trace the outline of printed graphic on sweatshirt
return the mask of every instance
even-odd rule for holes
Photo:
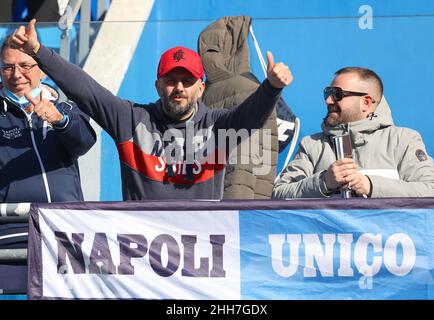
[[[22,135],[21,129],[17,127],[10,129],[1,129],[2,134],[3,138],[5,138],[9,140],[15,139],[21,137]]]
[[[271,169],[271,131],[262,135],[263,152],[259,147],[259,131],[255,130],[251,132],[245,129],[238,130],[230,129],[219,129],[216,136],[212,126],[207,128],[195,131],[193,122],[187,122],[186,128],[180,129],[172,128],[167,130],[162,134],[158,132],[150,132],[144,124],[138,124],[134,136],[130,141],[118,143],[117,147],[121,161],[151,179],[162,182],[169,182],[179,184],[192,184],[206,181],[213,178],[216,172],[223,170],[227,163],[234,164],[238,161],[246,165],[250,161],[259,166],[253,169],[255,174],[268,174]],[[238,150],[237,146],[241,143],[240,151],[242,155],[249,155],[252,157],[237,157]]]

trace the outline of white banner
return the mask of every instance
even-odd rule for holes
[[[370,199],[345,199],[273,201],[261,200],[239,201],[171,201],[106,203],[32,204],[29,223],[28,280],[29,299],[131,299],[242,300],[323,299],[432,299],[434,295],[433,266],[434,198],[422,198]]]
[[[42,280],[43,296],[57,298],[106,298],[187,299],[240,299],[240,267],[239,220],[237,211],[130,211],[39,209],[39,218],[41,237],[42,267],[43,273]]]

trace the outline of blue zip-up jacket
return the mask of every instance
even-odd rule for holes
[[[36,114],[28,114],[18,106],[4,97],[0,83],[0,202],[4,203],[84,201],[81,188],[79,170],[77,159],[88,151],[96,141],[96,136],[89,122],[89,117],[80,111],[73,102],[62,102],[56,105],[68,116],[68,123],[62,128],[57,128],[40,119]],[[51,101],[56,104],[57,94],[54,89],[42,85],[43,98],[50,97]]]

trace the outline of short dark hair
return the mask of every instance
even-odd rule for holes
[[[0,48],[0,55],[1,59],[3,57],[3,53],[6,48],[10,48],[9,41],[8,41],[10,37],[10,35],[9,35],[7,36],[6,36]]]
[[[361,79],[370,81],[374,81],[377,86],[379,90],[380,96],[379,98],[380,100],[383,94],[383,84],[381,78],[373,71],[369,69],[361,67],[344,67],[335,72],[335,76],[347,73],[356,73]]]

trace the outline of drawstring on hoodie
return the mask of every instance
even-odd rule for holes
[[[48,123],[45,119],[43,122],[43,140],[47,139],[46,138],[47,133],[48,129]]]

